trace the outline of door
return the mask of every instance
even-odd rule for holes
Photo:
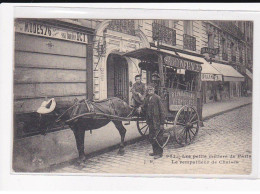
[[[111,54],[108,56],[107,65],[107,89],[108,89],[107,93],[107,97],[117,97],[127,102],[129,101],[129,97],[128,72],[128,65],[126,59],[119,55],[115,54]]]

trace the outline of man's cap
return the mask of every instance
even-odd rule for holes
[[[155,85],[152,83],[151,83],[147,85],[147,89],[151,88],[155,89]]]
[[[152,75],[152,76],[156,76],[156,77],[160,78],[160,76],[156,70]]]

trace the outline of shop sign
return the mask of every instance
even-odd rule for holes
[[[172,111],[177,111],[182,107],[185,105],[194,106],[196,106],[196,97],[195,92],[190,92],[178,89],[169,89],[169,110]]]
[[[175,57],[171,56],[166,56],[165,58],[164,56],[164,61],[166,65],[171,66],[182,69],[184,69],[192,71],[200,72],[202,69],[201,65],[198,63],[191,61],[180,58]]]
[[[222,75],[218,75],[220,74],[216,75],[215,76],[215,81],[222,81]]]
[[[219,48],[212,48],[208,47],[205,47],[201,48],[201,54],[208,53],[208,54],[217,55],[219,52]]]
[[[201,73],[201,80],[204,81],[222,81],[222,75],[218,75],[212,74],[203,73],[202,75]]]
[[[37,23],[29,21],[15,21],[15,31],[21,33],[29,34],[34,35],[47,37],[65,40],[71,41],[84,43],[88,43],[88,39],[87,34],[85,34],[81,32],[72,31],[61,29],[51,26],[44,24]]]

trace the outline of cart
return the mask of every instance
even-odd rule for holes
[[[146,83],[154,82],[157,87],[156,92],[161,98],[165,107],[166,113],[166,121],[164,127],[164,140],[162,145],[159,146],[163,147],[166,146],[169,140],[172,139],[182,146],[192,143],[197,135],[202,122],[201,121],[202,108],[201,97],[201,62],[182,57],[177,54],[162,51],[149,48],[143,48],[124,54],[124,56],[134,58],[140,60],[139,66],[142,73],[142,77],[146,78]],[[143,136],[146,136],[149,132],[149,128],[144,117],[131,119],[136,120],[138,132]],[[152,79],[154,72],[158,72],[159,79]]]

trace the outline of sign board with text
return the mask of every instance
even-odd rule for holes
[[[208,53],[208,54],[217,55],[219,52],[219,48],[212,48],[208,47],[205,47],[201,48],[201,54]]]
[[[64,40],[77,42],[84,43],[88,43],[88,39],[87,34],[81,32],[66,30],[58,28],[44,24],[34,22],[30,21],[15,21],[15,32],[17,32],[27,34],[40,36],[53,38],[60,39]]]
[[[202,73],[201,76],[201,80],[204,81],[222,81],[222,75],[218,74],[220,75],[211,74],[207,73]]]
[[[166,65],[178,68],[192,71],[199,72],[202,70],[201,64],[199,62],[197,63],[194,61],[189,60],[185,60],[185,59],[172,56],[165,56],[164,58],[164,62]]]
[[[170,88],[168,89],[169,93],[169,110],[172,111],[178,111],[182,107],[186,105],[193,106],[195,106],[196,108],[197,103],[196,92],[192,92],[178,89],[174,89]]]

